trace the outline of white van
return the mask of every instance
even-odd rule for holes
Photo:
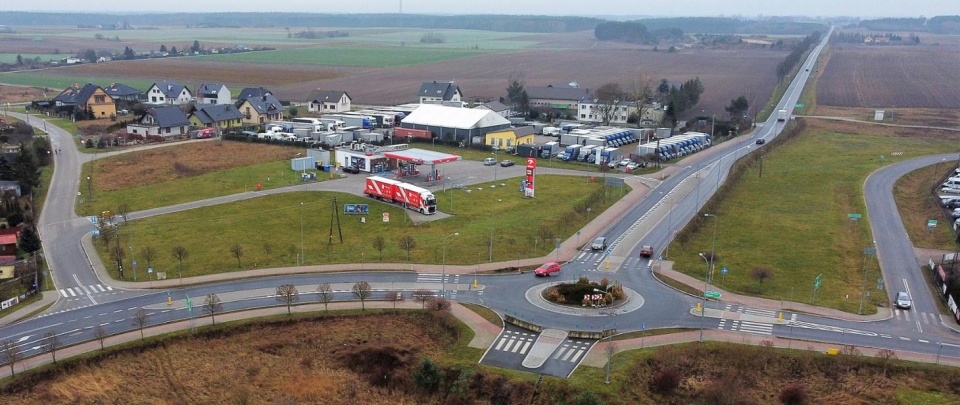
[[[960,187],[960,178],[950,178],[942,184],[942,187],[947,187],[956,188]]]

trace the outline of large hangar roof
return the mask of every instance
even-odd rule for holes
[[[493,111],[484,109],[472,109],[429,104],[423,104],[402,120],[403,124],[411,124],[462,129],[473,129],[511,124],[508,120]]]

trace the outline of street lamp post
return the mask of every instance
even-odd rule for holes
[[[556,244],[555,248],[556,252],[556,262],[559,262],[559,256],[561,244],[561,240],[560,237],[556,237]]]
[[[91,185],[91,176],[88,175],[86,178],[87,182],[88,190],[87,198],[90,199],[92,199]]]
[[[702,296],[702,302],[700,310],[700,331],[699,342],[703,343],[704,319],[704,314],[706,306],[707,277],[709,272],[710,267],[709,262],[703,253],[699,253],[699,256],[704,259],[706,268],[705,273],[704,286]]]
[[[493,154],[495,155],[495,159],[496,161],[494,165],[495,167],[495,175],[494,180],[497,181],[497,167],[499,164],[498,153],[498,149],[494,149]]]
[[[303,212],[304,204],[302,201],[300,204],[300,225],[301,241],[300,264],[301,265],[305,264],[304,255],[304,231]]]
[[[441,243],[442,251],[442,276],[441,280],[442,284],[441,291],[441,298],[445,298],[446,295],[445,290],[445,243],[448,238],[453,236],[457,236],[460,234],[457,232],[453,233],[444,237]]]
[[[719,219],[716,215],[707,213],[708,214],[704,214],[704,217],[710,217],[714,218],[715,222],[714,232],[712,240],[711,254],[709,264],[709,275],[712,280],[713,271],[714,269],[716,252],[715,251],[716,241]]]

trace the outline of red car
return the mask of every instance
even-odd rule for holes
[[[554,262],[548,262],[538,267],[535,271],[535,276],[549,276],[554,273],[559,273],[561,269],[561,264]]]
[[[639,250],[639,255],[642,257],[651,257],[653,254],[653,247],[650,245],[643,245]]]

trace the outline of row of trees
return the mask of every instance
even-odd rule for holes
[[[801,61],[802,56],[809,50],[811,46],[819,42],[822,34],[818,31],[812,33],[796,44],[786,58],[777,65],[776,72],[778,81],[783,81],[786,77]]]
[[[831,41],[850,43],[856,43],[860,44],[864,43],[866,38],[886,38],[891,42],[897,44],[919,44],[920,40],[919,36],[912,34],[908,35],[906,42],[901,35],[895,33],[875,34],[865,34],[857,32],[837,32],[833,34]]]

